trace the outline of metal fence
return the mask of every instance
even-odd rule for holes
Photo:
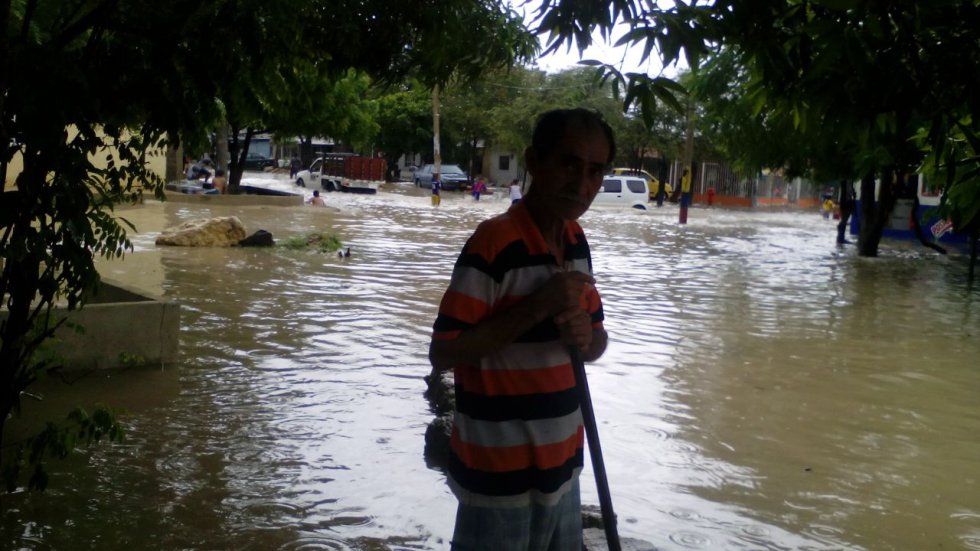
[[[738,171],[725,163],[703,162],[694,167],[692,178],[692,190],[695,202],[702,202],[710,189],[714,190],[712,196],[725,203],[725,199],[736,200],[732,203],[756,207],[777,206],[789,206],[810,207],[820,205],[820,195],[834,185],[802,178],[787,179],[780,171],[765,170],[756,172]],[[669,179],[676,190],[679,186],[682,166],[678,161],[671,165]]]

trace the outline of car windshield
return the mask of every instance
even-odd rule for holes
[[[462,174],[463,172],[461,168],[457,165],[442,165],[441,170],[442,174]]]

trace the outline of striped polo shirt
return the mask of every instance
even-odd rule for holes
[[[454,368],[456,402],[449,463],[449,485],[462,504],[499,507],[525,506],[533,502],[548,505],[556,503],[578,475],[583,465],[583,426],[570,358],[560,339],[557,325],[549,319],[535,326],[512,343],[484,357],[475,365],[461,365]],[[465,245],[457,261],[434,326],[433,340],[450,340],[498,310],[519,302],[558,272],[574,270],[592,274],[590,250],[581,227],[572,220],[565,224],[565,266],[559,266],[522,201],[502,214],[480,224]],[[594,289],[582,300],[591,315],[593,327],[602,328],[603,312],[598,293]]]

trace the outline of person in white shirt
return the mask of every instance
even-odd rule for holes
[[[514,204],[521,200],[522,196],[521,187],[519,182],[517,179],[513,179],[509,187],[509,191],[510,195],[511,203]]]

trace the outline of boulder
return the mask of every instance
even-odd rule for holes
[[[245,247],[249,246],[254,247],[270,247],[275,245],[272,233],[271,233],[264,229],[261,229],[239,242],[239,246]]]
[[[201,247],[226,247],[236,245],[247,236],[244,224],[235,216],[192,220],[175,227],[165,229],[156,239],[156,245],[162,245]]]

